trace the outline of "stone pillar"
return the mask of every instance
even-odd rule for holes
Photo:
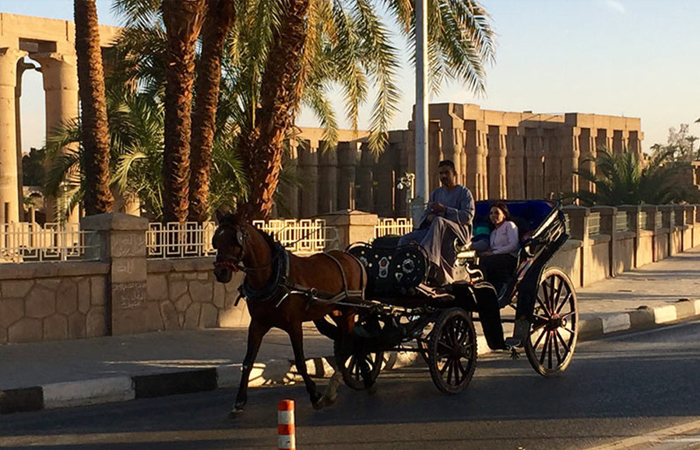
[[[596,171],[595,159],[597,155],[596,142],[595,137],[597,133],[597,129],[581,128],[579,136],[579,146],[580,154],[579,167],[595,175]],[[595,192],[595,184],[589,181],[584,181],[579,178],[579,188],[582,190],[586,190],[589,192]]]
[[[338,167],[338,190],[337,209],[342,210],[355,210],[355,191],[356,175],[357,153],[357,142],[339,142],[337,151]]]
[[[464,184],[465,176],[463,160],[464,154],[464,128],[462,120],[448,113],[446,117],[441,117],[441,125],[443,130],[442,135],[442,159],[448,159],[454,162],[457,175],[457,184]]]
[[[578,170],[580,153],[579,146],[579,137],[580,129],[575,127],[565,131],[561,139],[561,184],[560,191],[563,193],[577,192],[579,189],[579,176],[573,173]]]
[[[640,224],[640,217],[641,207],[637,205],[623,205],[617,207],[619,211],[623,211],[627,213],[627,218],[629,226],[629,230],[635,233],[634,244],[634,253],[633,268],[639,267],[639,259],[638,255],[640,250],[640,238],[641,230],[644,224]]]
[[[374,212],[382,217],[390,216],[394,210],[394,192],[396,184],[393,167],[394,147],[391,143],[386,150],[379,156],[377,164],[375,167],[374,178],[377,184],[375,193],[376,203],[376,209]]]
[[[110,263],[109,279],[107,286],[108,330],[110,335],[118,335],[140,333],[162,329],[162,323],[158,301],[149,301],[147,294],[147,261],[145,237],[148,226],[148,219],[119,213],[109,213],[84,217],[81,221],[81,229],[88,231],[95,231],[100,244],[99,251],[99,258]]]
[[[488,140],[488,189],[491,198],[499,199],[503,199],[507,198],[506,165],[507,148],[506,147],[506,127],[502,126],[488,126]]]
[[[319,163],[318,184],[317,188],[318,194],[318,213],[322,214],[335,211],[337,210],[338,187],[338,176],[337,172],[338,162],[336,149],[328,148],[326,144],[322,142],[321,148],[327,147],[319,155]]]
[[[287,218],[299,218],[299,189],[296,184],[291,183],[280,187],[282,199],[279,208],[280,215]],[[299,173],[298,148],[298,141],[291,139],[286,142],[287,148],[283,157],[283,166],[296,177],[301,178]]]
[[[486,126],[483,122],[474,120],[465,120],[466,140],[466,155],[467,165],[466,169],[467,177],[466,182],[476,201],[488,198],[488,187],[486,184],[488,170],[487,165],[487,160],[488,152],[486,138]]]
[[[612,277],[616,276],[615,266],[616,256],[616,234],[615,219],[617,211],[617,207],[607,206],[598,206],[590,208],[591,212],[600,213],[600,234],[610,235],[608,270],[607,275]]]
[[[440,186],[438,167],[440,161],[446,158],[443,152],[443,138],[442,140],[443,130],[438,121],[433,120],[429,122],[428,131],[428,149],[429,179],[429,193]],[[396,145],[392,144],[391,148],[394,155],[398,153],[396,150]],[[395,156],[391,159],[396,160]]]
[[[18,166],[21,162],[17,156],[16,93],[15,89],[17,81],[17,62],[28,53],[17,49],[4,47],[0,51],[0,225],[7,223],[16,223],[20,221],[19,211],[21,206],[19,199],[21,194],[18,190],[19,183],[18,176]]]
[[[561,137],[558,130],[545,130],[544,135],[544,153],[545,157],[544,164],[544,195],[548,198],[558,198],[561,185]]]
[[[585,286],[588,281],[585,268],[588,263],[588,259],[591,258],[589,239],[589,228],[588,217],[591,211],[587,208],[574,205],[568,205],[562,208],[569,219],[569,230],[567,230],[572,239],[580,240],[582,244],[581,246],[580,263],[581,270],[580,277],[580,285]]]
[[[21,111],[22,79],[24,71],[35,69],[35,64],[27,63],[22,59],[17,62],[16,75],[15,98],[15,119],[16,139],[17,169],[17,184],[18,194],[19,216],[19,221],[24,221],[23,201],[24,197],[23,192],[23,171],[22,164],[23,150],[22,152]]]
[[[316,216],[318,212],[318,142],[305,141],[298,147],[299,153],[299,161],[300,175],[304,184],[300,197],[300,210],[302,218],[308,218]]]
[[[358,174],[359,194],[357,205],[357,209],[370,212],[374,211],[374,170],[376,163],[375,155],[370,151],[367,143],[362,143],[361,146],[360,169]]]
[[[543,198],[543,159],[544,155],[543,138],[540,133],[540,130],[534,129],[530,129],[526,131],[525,142],[526,167],[527,187],[526,198],[530,199]]]
[[[655,262],[661,259],[660,255],[658,255],[656,242],[658,238],[657,236],[658,230],[656,220],[657,206],[649,205],[641,205],[640,210],[646,214],[646,223],[640,223],[640,227],[643,227],[644,229],[652,232],[652,262]]]
[[[667,255],[670,256],[674,255],[673,248],[674,215],[674,205],[662,205],[658,207],[658,211],[662,212],[662,228],[668,229],[668,242]]]
[[[46,98],[46,135],[50,135],[55,127],[62,123],[75,119],[79,116],[79,107],[77,61],[77,55],[54,53],[35,53],[30,56],[41,64],[41,71],[43,75],[43,82]],[[45,209],[48,221],[55,221],[55,199],[47,198]],[[77,223],[79,219],[77,207],[69,213],[68,223]],[[64,151],[76,151],[77,148],[67,147]]]
[[[685,205],[674,205],[674,225],[679,228],[680,239],[680,243],[676,248],[681,252],[685,251],[690,246],[685,242],[687,241],[686,236],[685,228],[686,223],[685,210]]]
[[[359,211],[340,211],[332,214],[326,214],[320,217],[325,220],[327,226],[336,227],[338,231],[341,250],[347,248],[350,244],[358,242],[368,242],[375,238],[375,228],[378,223],[378,218],[377,214],[370,213]]]
[[[524,163],[525,151],[522,136],[520,136],[516,127],[508,127],[508,133],[506,136],[506,147],[508,151],[506,158],[507,192],[507,198],[512,199],[522,199],[526,197],[525,190],[525,180]]]

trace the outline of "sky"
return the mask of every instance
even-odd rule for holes
[[[700,136],[700,123],[693,123],[700,115],[700,0],[524,0],[481,0],[482,4],[490,14],[497,41],[496,62],[487,69],[485,95],[476,96],[458,82],[445,83],[439,92],[432,94],[430,102],[476,103],[485,109],[550,113],[580,112],[641,118],[645,150],[655,143],[666,143],[669,129],[689,122],[691,134]],[[23,149],[42,146],[44,141],[43,96],[40,73],[24,72],[22,104]],[[73,0],[0,0],[0,12],[72,20]],[[415,96],[413,67],[409,63],[406,41],[397,33],[395,37],[404,63],[399,73],[398,83],[403,93],[402,102],[392,124],[392,129],[405,129],[410,118]],[[111,0],[97,0],[100,24],[121,25],[121,20],[111,10]],[[301,126],[318,126],[315,118],[307,111],[303,111],[296,123]],[[341,126],[349,126],[342,116],[342,103],[335,102]],[[369,104],[361,117],[369,117]],[[360,121],[360,128],[368,127],[367,121]]]

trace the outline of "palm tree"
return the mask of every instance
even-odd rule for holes
[[[114,200],[110,188],[110,141],[105,94],[105,85],[99,35],[98,20],[95,0],[74,0],[74,13],[76,32],[75,44],[77,56],[79,88],[83,121],[82,127],[83,159],[83,170],[85,177],[84,206],[88,215],[111,212]]]
[[[194,81],[195,57],[195,44],[202,26],[204,15],[205,0],[162,0],[162,15],[166,30],[168,62],[165,73],[166,82],[164,103],[165,107],[165,133],[163,170],[164,188],[164,220],[170,222],[186,222],[188,211],[188,200],[191,123],[192,89]]]
[[[610,149],[600,147],[596,157],[585,161],[594,162],[596,169],[596,174],[584,169],[580,169],[574,172],[582,179],[595,184],[595,192],[581,190],[569,196],[579,199],[584,206],[601,205],[617,206],[616,205],[660,204],[690,202],[698,201],[697,193],[678,183],[678,173],[682,166],[673,160],[673,148],[662,147],[652,155],[649,161],[644,164],[635,153],[626,150],[622,153],[615,154]]]
[[[344,98],[345,112],[355,128],[358,122],[360,106],[368,100],[371,89],[375,85],[377,93],[373,103],[370,144],[375,152],[383,150],[389,125],[400,98],[395,82],[399,61],[386,27],[376,8],[377,1],[355,0],[345,2],[325,0],[248,0],[236,2],[235,20],[228,35],[223,61],[221,92],[216,119],[217,133],[223,126],[236,135],[235,145],[251,186],[246,209],[251,216],[263,216],[270,213],[273,194],[279,181],[283,139],[293,133],[294,118],[301,104],[310,107],[326,129],[326,140],[331,148],[337,139],[337,119],[329,99],[331,88],[339,86]],[[487,14],[475,0],[435,0],[430,2],[430,65],[435,88],[446,77],[458,79],[477,92],[484,89],[484,65],[493,59],[494,44]],[[123,83],[160,97],[166,70],[171,67],[163,56],[166,38],[156,1],[116,0],[116,7],[127,15],[130,25],[121,38],[116,53],[121,55],[115,70]],[[415,26],[412,4],[403,0],[383,0],[390,13],[401,23],[403,34],[412,42]],[[210,116],[192,124],[193,128],[211,129]],[[169,175],[172,161],[162,170]],[[165,101],[172,101],[171,95],[164,95]],[[204,204],[205,198],[199,197],[200,204]]]
[[[210,217],[208,201],[211,170],[211,157],[216,128],[216,113],[217,109],[221,76],[221,61],[227,34],[233,22],[235,11],[235,2],[231,0],[207,0],[207,10],[202,35],[202,49],[201,56],[197,65],[196,102],[193,119],[190,162],[191,170],[189,192],[189,221],[205,222]]]

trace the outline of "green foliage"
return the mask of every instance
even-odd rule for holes
[[[22,168],[23,186],[42,186],[44,183],[44,174],[45,170],[44,168],[46,151],[44,148],[40,149],[31,148],[29,154],[24,155],[22,158]]]
[[[698,192],[678,182],[678,176],[684,165],[673,160],[673,149],[667,149],[656,152],[648,161],[643,161],[635,154],[626,150],[622,153],[612,153],[610,149],[600,148],[595,158],[584,160],[595,164],[595,173],[582,169],[575,172],[579,177],[579,184],[583,185],[587,180],[595,185],[595,193],[582,189],[570,196],[579,199],[584,206],[603,205],[613,206],[627,204],[631,205],[646,204],[691,203],[699,201]]]

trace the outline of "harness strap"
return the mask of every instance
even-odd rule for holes
[[[346,296],[347,296],[348,290],[347,285],[347,281],[344,269],[339,261],[328,253],[323,253],[321,254],[329,258],[335,263],[339,270],[342,278],[343,287],[342,288]]]

